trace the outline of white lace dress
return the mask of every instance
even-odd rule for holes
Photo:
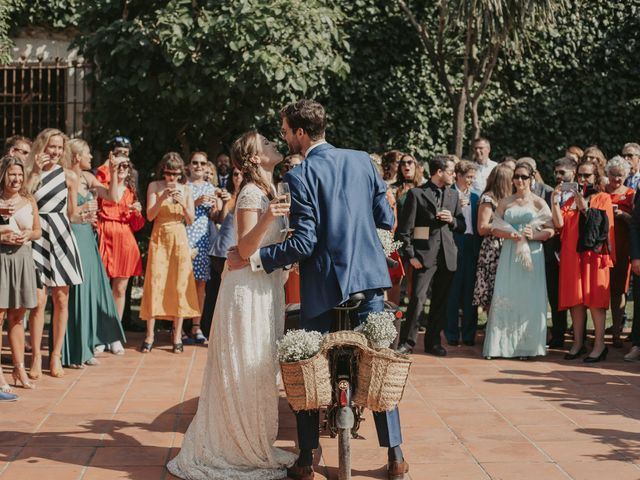
[[[166,466],[174,476],[190,480],[229,480],[278,479],[286,477],[286,467],[295,461],[296,456],[292,453],[273,447],[278,431],[278,401],[276,340],[282,335],[284,327],[284,306],[283,273],[280,269],[270,274],[251,271],[250,266],[240,270],[224,272],[213,319],[207,361],[197,413],[187,431],[180,453]],[[270,201],[257,186],[250,184],[243,188],[238,196],[236,209],[266,209]],[[268,228],[262,246],[281,242],[285,235],[280,232],[285,222],[275,221]]]

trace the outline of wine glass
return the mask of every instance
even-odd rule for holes
[[[280,182],[277,187],[277,193],[280,198],[281,196],[280,203],[285,204],[291,204],[291,196],[290,191],[289,184],[285,182]],[[284,218],[285,223],[285,227],[279,231],[282,233],[288,233],[294,231],[290,227],[288,214]]]

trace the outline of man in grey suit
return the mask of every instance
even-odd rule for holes
[[[445,156],[437,156],[428,163],[432,178],[424,185],[410,190],[401,214],[398,227],[398,237],[403,243],[403,252],[414,269],[413,284],[413,291],[407,311],[407,321],[403,323],[400,334],[400,352],[410,353],[416,345],[419,324],[418,320],[425,303],[429,288],[433,280],[432,294],[424,342],[426,352],[438,356],[446,356],[446,351],[441,344],[440,334],[446,321],[447,298],[452,279],[457,267],[457,249],[452,232],[464,233],[466,224],[459,202],[458,192],[450,187],[454,182],[454,163]]]

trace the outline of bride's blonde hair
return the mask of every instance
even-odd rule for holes
[[[259,187],[267,195],[269,199],[273,198],[271,185],[266,181],[261,172],[259,165],[252,161],[252,158],[259,155],[261,150],[258,131],[248,131],[233,142],[230,153],[231,159],[234,167],[241,171],[243,175],[243,180],[240,186],[240,191],[247,184],[252,183]]]

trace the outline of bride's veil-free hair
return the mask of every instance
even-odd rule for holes
[[[268,197],[271,201],[273,197],[271,185],[266,181],[261,172],[260,166],[251,159],[260,154],[260,137],[257,131],[248,131],[235,140],[231,147],[230,154],[234,167],[241,171],[243,175],[243,180],[239,190],[241,191],[245,185],[252,183],[259,187]]]

